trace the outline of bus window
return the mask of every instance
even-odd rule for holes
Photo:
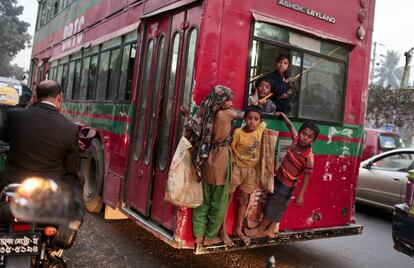
[[[197,37],[198,33],[196,28],[192,28],[188,34],[187,47],[187,52],[186,50],[187,55],[185,65],[185,71],[183,79],[183,88],[180,99],[181,100],[180,105],[184,105],[186,107],[191,108],[191,98],[194,79],[193,75],[194,73],[194,65],[195,61],[196,49]],[[182,135],[183,131],[185,118],[183,117],[179,117],[177,138],[177,144]]]
[[[101,50],[107,50],[107,49],[116,47],[121,45],[121,42],[122,40],[120,36],[118,37],[117,37],[108,41],[104,42],[102,45]]]
[[[90,57],[87,57],[83,59],[82,79],[81,82],[79,98],[83,100],[86,99],[86,95],[88,80],[87,78],[89,74],[90,62]]]
[[[50,1],[47,1],[47,9],[46,18],[46,22],[48,22],[51,17],[52,11],[52,1],[48,0]]]
[[[134,73],[134,69],[137,49],[137,45],[138,44],[135,43],[124,46],[124,50],[121,70],[120,85],[119,99],[124,100],[130,100],[131,98],[132,86]]]
[[[56,81],[60,84],[63,95],[63,97],[66,91],[67,81],[68,73],[67,75],[68,69],[68,65],[69,57],[67,56],[60,59],[59,58],[59,64],[57,76]]]
[[[84,57],[89,56],[91,56],[93,54],[97,54],[99,51],[99,46],[92,46],[94,47],[85,48],[83,51],[83,55]]]
[[[159,158],[158,163],[160,170],[164,170],[167,165],[168,158],[169,140],[171,131],[172,123],[171,117],[173,114],[173,109],[174,91],[176,79],[176,74],[178,63],[180,37],[179,33],[175,33],[173,37],[171,58],[169,64],[169,70],[167,84],[168,82],[168,90],[164,96],[162,120],[160,126],[164,126],[161,132],[161,137],[159,149]]]
[[[126,35],[125,36],[125,43],[136,42],[137,42],[138,33],[135,29],[135,31],[133,31],[129,33]]]
[[[80,98],[80,92],[81,78],[82,64],[81,60],[77,60],[75,66],[74,76],[73,87],[72,99],[75,99],[76,100]]]
[[[281,54],[288,56],[291,65],[289,70],[290,74],[289,78],[290,96],[290,106],[287,114],[293,117],[331,122],[342,122],[343,104],[345,93],[345,85],[346,63],[349,51],[347,47],[335,43],[320,39],[312,38],[277,26],[259,22],[255,22],[255,27],[252,48],[252,57],[250,65],[250,70],[251,80],[259,75],[275,71],[275,59]],[[248,88],[250,89],[252,85],[251,83]]]
[[[118,67],[117,69],[118,63],[119,53],[120,49],[119,48],[117,49],[111,50],[110,58],[110,62],[108,72],[108,86],[106,95],[106,99],[109,100],[115,100],[117,93],[118,86],[119,80],[118,73]]]
[[[51,80],[55,80],[56,82],[57,74],[57,68],[58,60],[57,62],[56,60],[52,62],[50,66],[50,72],[49,70],[50,75],[51,76],[49,76]]]
[[[46,13],[46,2],[43,2],[40,8],[39,6],[39,9],[41,9],[41,12],[38,13],[41,13],[41,18],[40,16],[38,27],[36,28],[39,28],[44,25],[45,21]]]
[[[56,16],[59,10],[59,1],[56,0],[55,2],[54,0],[53,7],[52,17]]]
[[[56,79],[55,81],[60,84],[61,84],[62,74],[63,69],[63,65],[61,65],[57,67],[57,72]]]
[[[83,65],[82,78],[80,94],[80,99],[84,100],[87,99],[87,100],[94,99],[95,95],[95,91],[97,79],[97,63],[98,57],[97,53],[99,52],[99,46],[95,46],[83,49]]]
[[[110,55],[110,51],[107,51],[100,54],[99,75],[97,90],[97,99],[101,99],[99,100],[105,99],[107,83],[108,79],[108,72]]]
[[[161,36],[159,40],[157,55],[157,60],[155,73],[154,80],[154,85],[152,94],[151,98],[150,111],[149,115],[150,115],[149,123],[146,141],[150,141],[154,132],[155,121],[157,117],[156,115],[156,111],[158,100],[159,91],[161,90],[160,75],[161,77],[163,59],[164,43],[164,36]],[[145,152],[145,157],[144,161],[147,166],[150,163],[152,150],[151,142],[147,142]]]
[[[54,67],[52,78],[52,80],[56,81],[57,80],[58,72],[58,67]]]
[[[139,159],[142,150],[145,116],[147,105],[147,101],[148,93],[150,90],[149,85],[150,87],[150,75],[152,63],[154,41],[151,39],[148,43],[147,48],[147,52],[145,58],[144,72],[142,76],[142,81],[139,100],[139,105],[137,106],[138,112],[137,125],[138,123],[137,130],[137,138],[135,154],[135,159]]]
[[[62,69],[62,74],[60,82],[61,88],[63,93],[65,93],[67,88],[65,87],[67,87],[68,77],[68,64],[64,64]]]
[[[68,82],[67,91],[66,89],[65,99],[72,99],[73,91],[74,80],[75,66],[76,62],[72,61],[74,62],[70,62],[69,67]]]
[[[95,98],[95,92],[97,80],[98,70],[97,64],[98,58],[97,54],[91,57],[91,59],[89,69],[88,80],[86,96],[86,99],[90,100]]]
[[[39,84],[43,79],[44,65],[43,65],[39,67],[38,70],[37,84]]]
[[[55,71],[55,67],[54,67],[50,69],[49,73],[50,75],[49,76],[51,80],[55,80],[53,76],[54,76]]]
[[[301,80],[299,104],[298,107],[298,117],[303,118],[326,121],[341,121],[344,86],[345,64],[343,63],[333,61],[304,53],[303,61],[302,76]]]

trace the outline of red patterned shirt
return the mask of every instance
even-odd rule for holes
[[[285,185],[289,187],[293,187],[298,180],[302,172],[311,175],[313,171],[314,158],[311,146],[309,148],[302,152],[296,150],[297,145],[298,141],[298,137],[297,135],[293,137],[293,143],[289,148],[276,174],[278,179]]]

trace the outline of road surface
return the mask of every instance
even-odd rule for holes
[[[414,267],[414,259],[394,250],[393,247],[391,221],[392,215],[379,210],[363,206],[357,206],[357,222],[364,225],[363,235],[308,241],[276,246],[269,248],[263,248],[241,251],[196,256],[189,250],[175,250],[129,220],[115,221],[104,221],[102,215],[92,215],[88,214],[73,248],[66,251],[64,255],[70,267],[188,267],[210,267],[214,268],[237,267],[265,267],[269,258],[273,255],[276,260],[276,267],[333,267],[337,268],[354,267],[380,268],[385,267],[400,268],[409,268]]]

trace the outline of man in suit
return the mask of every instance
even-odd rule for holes
[[[15,109],[8,112],[4,126],[1,132],[1,139],[9,143],[10,147],[8,154],[5,171],[3,175],[3,184],[7,184],[11,182],[20,182],[27,177],[32,176],[37,176],[49,178],[57,180],[61,179],[67,181],[78,179],[77,173],[79,161],[78,126],[63,116],[60,112],[62,105],[62,92],[60,86],[54,81],[48,80],[40,83],[37,88],[37,100],[34,106],[24,109]]]

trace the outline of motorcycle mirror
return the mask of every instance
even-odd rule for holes
[[[13,215],[19,220],[29,222],[53,224],[67,224],[83,217],[84,212],[80,194],[69,185],[62,182],[58,183],[54,180],[37,177],[31,177],[26,179],[25,179],[15,192],[15,194],[10,203],[10,208]]]
[[[81,127],[79,131],[79,137],[82,139],[91,139],[95,137],[97,133],[96,129],[89,127]]]

